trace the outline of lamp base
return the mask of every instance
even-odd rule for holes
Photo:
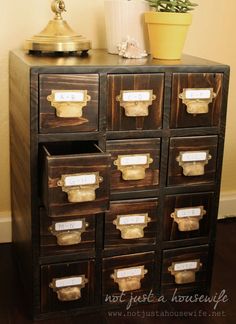
[[[80,35],[77,35],[70,27],[67,22],[60,18],[56,18],[50,21],[44,30],[37,35],[34,36],[30,39],[26,41],[25,45],[25,49],[32,53],[44,53],[42,52],[48,53],[55,52],[59,53],[68,52],[73,52],[71,53],[79,52],[86,53],[91,47],[91,42],[85,38]]]

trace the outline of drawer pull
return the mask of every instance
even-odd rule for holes
[[[126,240],[129,239],[136,239],[143,238],[144,236],[144,228],[146,228],[151,220],[151,218],[149,218],[147,213],[145,214],[141,214],[121,215],[117,215],[117,218],[112,222],[121,233],[121,238]]]
[[[116,165],[118,170],[120,170],[122,174],[122,179],[127,181],[132,180],[141,180],[145,178],[145,171],[153,161],[153,160],[154,159],[150,158],[150,154],[138,155],[140,154],[135,154],[133,155],[124,155],[118,156],[117,160],[114,161],[114,165]]]
[[[184,176],[197,176],[204,175],[205,173],[205,165],[207,165],[209,160],[212,158],[208,151],[191,151],[187,152],[180,152],[178,158],[177,156],[176,160],[183,169],[183,172]]]
[[[167,270],[172,273],[170,274],[175,277],[175,283],[178,284],[183,284],[192,283],[196,281],[196,272],[198,272],[202,266],[199,259],[198,260],[194,260],[181,262],[173,262],[171,266]]]
[[[187,113],[195,115],[200,114],[205,114],[209,112],[209,105],[216,96],[216,93],[213,92],[213,88],[192,88],[194,89],[186,88],[188,89],[183,89],[183,91],[179,96],[179,97],[187,107]]]
[[[85,278],[85,274],[81,276],[75,277],[71,277],[57,278],[53,279],[49,286],[53,291],[57,293],[57,298],[61,301],[72,301],[77,300],[81,298],[81,289],[85,287],[86,283],[88,283],[88,279]]]
[[[48,101],[51,102],[51,106],[56,109],[56,115],[57,117],[66,118],[78,118],[82,117],[83,112],[82,110],[86,105],[87,107],[87,102],[91,100],[91,97],[87,94],[87,90],[52,90],[50,95],[47,98]]]
[[[199,230],[199,222],[203,217],[206,213],[203,206],[199,206],[197,207],[183,208],[175,209],[175,210],[171,215],[171,216],[178,225],[178,227],[179,231],[183,232]]]
[[[57,183],[58,186],[62,187],[62,191],[67,193],[68,197],[68,201],[73,203],[84,202],[94,201],[96,198],[95,190],[99,188],[99,184],[103,181],[103,177],[99,176],[99,172],[95,172],[93,173],[84,173],[74,174],[62,175],[60,180]]]
[[[121,269],[115,269],[113,274],[111,274],[111,278],[113,279],[115,283],[117,283],[119,287],[119,291],[123,292],[136,290],[141,288],[141,281],[147,273],[148,271],[146,268],[145,270],[143,265],[138,267],[133,267]]]
[[[148,107],[149,107],[156,98],[156,95],[153,95],[153,90],[128,90],[124,91],[121,91],[119,96],[116,97],[116,99],[125,110],[125,115],[128,117],[144,117],[149,115]]]
[[[60,246],[65,246],[79,244],[81,241],[81,235],[86,231],[86,227],[90,226],[89,225],[89,224],[85,222],[85,218],[80,220],[63,222],[55,222],[49,227],[49,231],[50,231],[52,235],[56,236],[57,240],[57,244]]]

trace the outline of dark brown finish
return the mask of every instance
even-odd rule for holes
[[[40,246],[41,256],[50,256],[66,254],[75,253],[82,253],[91,252],[95,253],[95,233],[96,219],[96,215],[80,216],[76,216],[72,218],[65,217],[63,218],[58,217],[55,221],[51,218],[47,216],[47,215],[43,208],[40,213],[40,222],[41,226],[40,235]],[[81,236],[81,243],[77,244],[65,246],[59,245],[57,241],[57,237],[51,233],[50,228],[55,222],[60,222],[77,221],[84,219],[88,226]],[[97,217],[103,217],[103,215],[98,214]]]
[[[191,291],[208,292],[210,287],[215,234],[216,218],[218,207],[224,140],[229,72],[228,66],[193,57],[185,56],[179,61],[164,61],[154,60],[149,56],[142,60],[124,60],[117,56],[98,50],[85,57],[39,57],[27,55],[20,50],[10,54],[10,94],[12,198],[13,230],[14,245],[26,296],[29,302],[27,309],[35,319],[44,319],[65,316],[65,323],[69,315],[88,313],[113,306],[103,302],[102,294],[111,287],[110,275],[107,270],[117,265],[126,266],[145,262],[150,269],[147,275],[152,275],[149,284],[143,286],[146,294],[151,286],[157,294],[161,292],[161,272],[163,268],[163,251],[188,251],[198,251],[208,256],[208,276]],[[131,88],[140,87],[134,82],[148,82],[154,77],[159,90],[163,87],[163,102],[158,110],[154,111],[150,106],[149,111],[157,113],[151,120],[128,125],[122,120],[114,131],[110,127],[107,115],[110,108],[108,90],[108,79],[113,77],[118,80],[120,76],[133,84]],[[213,105],[220,100],[221,107],[214,108],[214,119],[208,118],[206,124],[174,126],[170,129],[170,121],[174,112],[171,106],[172,81],[173,75],[202,75],[193,79],[200,83],[201,77],[218,87],[218,96]],[[163,240],[163,229],[171,225],[164,224],[165,197],[188,195],[199,197],[204,193],[209,194],[211,209],[211,222],[199,230],[199,236],[188,238],[174,238]],[[90,114],[89,121],[78,126],[71,124],[54,128],[48,124],[42,129],[40,114],[46,108],[54,112],[46,98],[52,89],[69,90],[73,87],[80,90],[84,86],[94,93],[94,100],[87,102],[94,105],[94,110],[90,110],[89,106],[84,108],[84,113]],[[106,228],[110,224],[114,206],[122,202],[126,206],[127,212],[131,209],[127,201],[135,201],[139,199],[145,204],[152,201],[149,207],[154,217],[154,209],[157,210],[156,216],[144,232],[147,236],[142,243],[120,244],[120,240],[111,230]],[[73,263],[78,271],[84,263],[85,271],[90,263],[89,279],[92,284],[91,293],[79,307],[57,304],[54,293],[48,288],[50,271],[63,271],[62,276],[72,274]],[[55,185],[63,173],[70,174],[72,170],[96,170],[100,170],[104,179],[95,202],[77,204],[76,208],[66,201],[67,194]],[[91,224],[91,232],[81,234],[86,240],[83,249],[71,249],[57,250],[55,242],[50,240],[46,233],[49,223],[86,217]],[[188,182],[176,168],[175,151],[176,147],[191,150],[202,148],[209,149],[212,158],[206,166],[206,175]],[[147,177],[142,180],[124,181],[113,163],[115,156],[121,153],[128,155],[137,153],[150,154],[153,160],[146,172]],[[45,215],[39,214],[44,205],[48,207]],[[52,121],[53,116],[45,118],[43,122]],[[52,186],[48,191],[48,174]],[[87,322],[95,319],[90,315],[86,318]],[[69,318],[71,324],[79,320]],[[108,188],[111,180],[113,189]],[[20,316],[16,322],[22,323]]]
[[[171,114],[170,127],[173,128],[201,127],[214,126],[218,126],[220,121],[220,116],[222,104],[222,97],[223,73],[174,73],[172,78],[172,89],[171,110]],[[184,91],[182,90],[187,88],[213,88],[214,93],[216,93],[216,98],[213,99],[212,103],[209,104],[209,112],[205,114],[194,115],[187,113],[186,106],[178,96]]]
[[[94,299],[94,262],[93,260],[86,262],[77,262],[51,265],[47,265],[41,266],[41,311],[44,312],[73,309],[89,305],[93,305]],[[83,275],[88,279],[88,283],[86,283],[84,288],[81,289],[81,298],[77,300],[73,301],[62,301],[58,300],[57,295],[49,286],[53,279],[62,279],[66,277],[76,276],[80,276]]]
[[[148,270],[143,279],[141,279],[141,288],[137,290],[131,292],[127,291],[122,294],[122,300],[129,300],[131,295],[136,296],[142,295],[149,292],[154,287],[153,280],[155,276],[154,269],[154,252],[150,252],[148,253],[143,253],[130,255],[126,255],[107,258],[103,260],[103,285],[102,289],[103,295],[103,302],[106,304],[112,303],[113,304],[119,303],[119,296],[121,295],[121,291],[119,291],[119,287],[117,283],[115,283],[111,276],[114,272],[115,269],[124,269],[134,267],[144,266],[145,269]],[[115,297],[113,301],[112,296],[118,296],[118,301]]]
[[[109,192],[109,169],[110,159],[109,154],[105,154],[95,145],[87,143],[82,143],[73,142],[62,145],[61,143],[48,145],[44,147],[44,158],[45,168],[43,174],[43,187],[42,192],[44,204],[48,211],[48,215],[51,217],[68,216],[83,215],[96,213],[100,213],[108,208]],[[67,193],[63,192],[61,187],[56,184],[61,178],[62,175],[70,174],[91,173],[94,172],[99,172],[99,176],[103,178],[102,182],[99,184],[99,188],[95,190],[96,196],[96,200],[88,202],[72,203],[68,201]]]
[[[153,189],[158,187],[159,181],[159,174],[160,152],[160,139],[144,139],[140,140],[125,140],[121,141],[117,140],[111,141],[107,141],[107,152],[111,154],[111,174],[110,179],[111,183],[111,192],[128,191],[133,191],[141,189],[143,190],[148,189]],[[142,180],[123,180],[121,171],[114,165],[114,161],[116,161],[119,155],[124,155],[122,156],[137,154],[146,154],[149,153],[153,161],[145,171],[145,178]]]
[[[214,193],[202,193],[198,194],[194,193],[195,194],[190,194],[182,195],[184,194],[174,195],[169,195],[165,197],[164,204],[164,209],[163,218],[164,222],[163,233],[163,238],[165,241],[180,240],[185,240],[198,237],[208,236],[210,228],[211,221],[213,216],[212,209],[213,205],[213,197]],[[170,215],[175,211],[175,208],[186,208],[191,207],[193,208],[198,206],[203,206],[206,213],[203,217],[199,222],[199,229],[192,231],[181,231],[178,229],[178,225]]]
[[[57,319],[44,319],[43,324],[65,324],[69,323],[74,324],[85,324],[95,322],[99,324],[113,324],[122,323],[126,324],[142,322],[146,324],[157,324],[157,316],[150,316],[156,312],[164,312],[158,316],[158,320],[162,320],[166,324],[173,323],[173,317],[170,312],[178,312],[179,318],[175,317],[174,322],[180,324],[188,320],[205,324],[210,324],[214,321],[215,324],[234,324],[236,316],[235,304],[236,294],[235,274],[236,259],[232,257],[232,249],[228,247],[236,247],[236,224],[235,219],[228,220],[223,222],[219,222],[217,228],[217,237],[211,294],[213,296],[217,293],[218,295],[224,288],[229,299],[226,303],[219,303],[216,312],[219,312],[219,316],[201,316],[202,312],[205,311],[211,315],[213,310],[213,303],[206,303],[168,302],[164,303],[160,302],[154,305],[144,305],[141,303],[127,311],[125,310],[110,310],[107,312],[100,310],[96,313],[88,314],[79,314],[74,313],[75,316],[68,316],[57,315]],[[15,323],[26,324],[38,323],[31,321],[27,316],[28,312],[25,295],[23,294],[13,257],[12,248],[11,244],[0,244],[0,251],[1,264],[0,271],[0,320],[1,324]],[[180,312],[188,312],[187,317],[180,314]],[[193,318],[191,313],[196,311],[197,316]],[[127,315],[132,313],[132,317]],[[126,306],[127,302],[123,304]],[[141,314],[142,318],[138,315]]]
[[[147,245],[154,245],[156,242],[157,220],[158,216],[157,208],[158,204],[157,199],[143,199],[141,200],[133,200],[117,201],[111,202],[109,212],[106,212],[105,219],[104,245],[105,249],[115,249],[122,246],[126,248],[133,246]],[[144,230],[144,237],[136,239],[122,239],[120,230],[115,227],[117,226],[112,223],[117,217],[119,215],[145,214],[146,212],[151,219],[147,226]]]
[[[108,75],[108,98],[107,107],[108,131],[117,131],[140,130],[153,130],[161,128],[162,124],[163,95],[164,91],[164,73],[154,74],[126,74]],[[149,114],[145,117],[129,117],[125,116],[124,108],[120,106],[120,104],[115,98],[121,94],[119,93],[124,90],[153,90],[153,94],[157,97],[148,108]]]
[[[181,249],[165,250],[163,252],[163,261],[161,283],[161,293],[168,297],[172,297],[176,289],[177,295],[182,295],[193,294],[197,292],[203,293],[207,291],[207,283],[209,267],[208,252],[209,246],[198,246],[200,247],[179,248]],[[196,274],[196,281],[191,283],[179,284],[175,284],[175,277],[167,270],[172,264],[174,262],[187,262],[199,259],[202,265],[200,269]]]
[[[218,143],[218,136],[200,136],[198,137],[185,137],[171,138],[170,141],[169,159],[168,168],[168,185],[187,185],[202,184],[216,181],[216,166]],[[180,152],[203,151],[208,151],[212,158],[208,162],[204,167],[205,171],[204,175],[196,176],[185,176],[183,173],[183,169],[176,160]]]
[[[99,76],[96,74],[83,74],[77,75],[73,74],[40,74],[39,88],[40,102],[39,106],[40,110],[40,124],[39,128],[41,133],[66,132],[95,131],[98,130],[98,100],[99,80]],[[74,118],[65,118],[57,117],[55,108],[51,106],[51,103],[47,99],[52,90],[87,90],[91,99],[83,109],[83,113],[82,117]]]

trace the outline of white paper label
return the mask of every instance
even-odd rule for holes
[[[189,270],[193,270],[197,268],[198,263],[194,261],[190,261],[192,262],[187,262],[179,263],[175,264],[174,269],[174,271],[180,271]]]
[[[191,208],[181,209],[177,211],[177,217],[179,218],[192,217],[196,217],[201,215],[201,208],[197,207],[198,208]]]
[[[119,221],[119,225],[125,225],[140,224],[144,224],[145,222],[146,217],[145,216],[147,215],[126,215],[124,216],[120,216]]]
[[[63,222],[55,223],[55,230],[58,231],[65,231],[69,230],[82,229],[83,227],[83,221],[79,220],[80,221]]]
[[[136,276],[140,276],[142,273],[142,268],[138,267],[140,268],[133,268],[123,269],[117,270],[117,278],[124,278]]]
[[[57,92],[55,93],[54,94],[54,101],[57,102],[83,102],[85,99],[84,92]]]
[[[122,166],[137,165],[143,165],[147,164],[148,160],[148,157],[145,155],[135,155],[137,156],[133,156],[121,157],[120,159],[120,163]]]
[[[149,101],[151,100],[150,96],[150,92],[148,91],[143,91],[137,92],[139,91],[135,91],[133,92],[123,92],[122,100],[126,102],[135,101],[133,102],[140,101]]]
[[[207,152],[201,151],[203,152],[187,152],[182,154],[182,159],[181,157],[182,162],[186,162],[199,161],[206,161],[207,159]]]
[[[186,99],[210,99],[211,95],[211,90],[209,89],[195,89],[197,90],[191,89],[192,90],[188,89],[190,90],[186,90],[185,97],[186,95]]]
[[[57,279],[55,282],[56,287],[59,288],[71,286],[81,285],[82,283],[82,277],[71,277],[73,278]]]
[[[64,184],[66,186],[73,186],[86,185],[95,184],[96,182],[96,175],[94,174],[91,174],[87,175],[81,175],[71,176],[65,177]]]

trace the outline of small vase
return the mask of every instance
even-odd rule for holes
[[[146,1],[140,0],[105,0],[104,4],[105,14],[106,31],[107,43],[107,48],[108,52],[114,54],[118,54],[118,45],[128,37],[135,40],[139,45],[140,49],[147,50],[147,32],[144,21],[144,14],[148,9],[149,7]]]

